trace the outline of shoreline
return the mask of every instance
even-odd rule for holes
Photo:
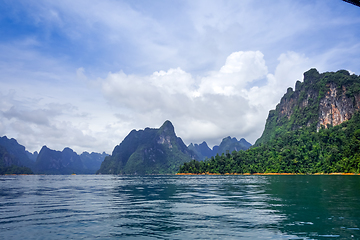
[[[175,175],[243,175],[247,176],[252,175],[360,175],[360,174],[354,173],[227,173],[223,174],[217,173],[197,173],[199,174],[193,173],[178,173]]]
[[[194,176],[209,175],[216,175],[220,176],[229,175],[236,175],[249,176],[258,175],[262,176],[281,175],[324,175],[341,176],[346,175],[351,176],[355,176],[359,175],[360,177],[360,173],[337,173],[339,172],[331,173],[226,173],[222,174],[218,173],[210,173],[206,172],[208,173],[186,173],[166,174],[151,174],[139,175],[131,174],[115,175],[116,176],[141,176],[162,175],[185,175],[189,176],[194,175]],[[19,175],[26,176],[32,176],[36,175],[40,176],[49,175],[61,175],[66,176],[87,175],[113,175],[115,174],[3,174],[1,176],[21,176]]]

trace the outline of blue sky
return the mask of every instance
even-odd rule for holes
[[[157,128],[167,119],[173,122],[177,134],[187,144],[207,141],[210,146],[220,143],[221,139],[228,136],[246,139],[252,143],[261,135],[269,110],[274,108],[288,87],[293,87],[297,79],[301,81],[303,72],[314,67],[321,72],[345,69],[360,75],[360,8],[339,0],[219,1],[149,1],[143,0],[121,1],[112,0],[92,1],[0,0],[0,134],[15,138],[30,151],[39,151],[44,144],[57,151],[69,146],[79,153],[83,151],[110,152],[132,129]]]

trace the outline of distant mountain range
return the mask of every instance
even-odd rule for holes
[[[244,150],[248,149],[252,145],[242,138],[239,141],[235,138],[227,137],[223,139],[219,146],[214,146],[212,150],[208,146],[206,142],[199,144],[191,144],[187,147],[180,138],[175,135],[174,127],[170,121],[167,121],[158,129],[145,128],[144,130],[135,130],[131,131],[121,144],[115,147],[111,156],[105,153],[92,153],[84,152],[79,155],[71,149],[67,147],[60,151],[53,150],[44,145],[38,154],[38,152],[31,153],[28,151],[14,139],[9,139],[5,136],[0,138],[0,174],[9,173],[27,173],[31,172],[39,174],[93,174],[97,172],[101,174],[169,174],[176,173],[181,164],[194,159],[201,160],[228,152]]]
[[[33,173],[44,174],[94,174],[99,169],[102,162],[107,155],[105,152],[101,153],[94,153],[83,152],[80,156],[70,148],[66,148],[62,151],[58,151],[52,150],[45,146],[41,149],[40,153],[35,152],[31,153],[25,150],[25,147],[21,145],[14,139],[9,139],[5,136],[0,138],[0,173],[14,173],[14,169],[10,166],[26,167],[23,172],[17,170],[17,173],[29,173],[28,169],[31,169]]]
[[[192,143],[187,147],[191,150],[195,152],[197,156],[196,160],[202,160],[216,156],[217,154],[220,155],[224,154],[228,152],[230,153],[234,151],[246,150],[250,148],[252,145],[243,138],[242,137],[239,141],[235,138],[236,137],[232,138],[229,136],[225,138],[224,138],[220,144],[219,146],[215,146],[211,149],[210,149],[205,141],[200,144],[194,144]]]
[[[101,163],[107,155],[106,153],[91,153],[85,152],[79,155],[71,149],[67,147],[62,150],[64,151],[58,151],[52,150],[45,146],[44,145],[39,154],[35,163],[34,172],[38,173],[53,174],[73,174],[71,173],[80,174],[94,174],[100,167]]]

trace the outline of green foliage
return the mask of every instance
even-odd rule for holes
[[[12,165],[8,167],[0,167],[0,175],[9,174],[33,174],[32,170],[31,169],[27,167],[23,167],[14,165]]]
[[[16,157],[9,153],[5,147],[1,146],[0,147],[0,175],[9,174],[33,174],[32,170],[30,168],[22,166],[14,165],[19,162],[16,158]]]
[[[193,161],[183,164],[180,168],[179,173],[218,173],[222,174],[227,173],[322,173],[339,172],[360,173],[360,113],[356,113],[352,119],[340,125],[326,129],[321,129],[317,132],[308,127],[291,132],[287,132],[265,144],[250,149],[246,151],[235,151],[230,154],[223,155],[203,161]]]
[[[99,170],[97,173],[106,174],[138,174],[142,175],[147,174],[167,174],[176,173],[180,165],[187,161],[190,161],[195,154],[189,150],[180,138],[176,137],[173,125],[168,120],[158,129],[154,129],[146,128],[145,130],[131,131],[127,137],[122,141],[120,145],[116,146],[111,156],[106,157]]]

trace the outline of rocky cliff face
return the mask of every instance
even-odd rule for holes
[[[354,94],[353,98],[347,96],[347,90],[345,86],[341,86],[341,91],[338,91],[335,83],[330,83],[326,86],[330,89],[326,93],[324,97],[320,100],[319,109],[319,115],[318,130],[322,124],[326,129],[328,125],[333,126],[338,125],[347,120],[351,118],[355,111],[359,110],[360,97],[359,93]]]
[[[304,127],[314,127],[317,131],[322,127],[326,128],[338,125],[352,117],[355,112],[359,110],[360,106],[360,77],[354,74],[350,75],[348,71],[342,70],[335,72],[328,72],[320,74],[316,69],[312,69],[304,73],[304,82],[297,81],[294,92],[292,88],[288,88],[287,92],[282,98],[275,110],[270,111],[263,134],[257,141],[255,145],[266,142],[275,137],[280,133],[284,131],[295,130]]]

